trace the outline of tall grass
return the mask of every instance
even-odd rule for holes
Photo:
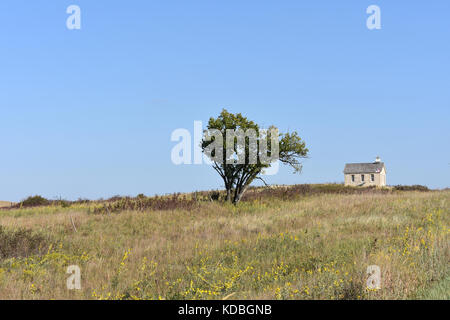
[[[0,260],[0,299],[262,299],[404,299],[425,297],[424,289],[440,298],[445,298],[438,284],[448,278],[449,244],[449,207],[450,191],[403,191],[388,189],[348,189],[338,185],[318,186],[283,188],[250,190],[246,200],[237,206],[213,200],[208,192],[155,198],[140,197],[130,199],[117,198],[110,201],[78,203],[65,208],[56,206],[0,211],[0,223],[8,233],[24,227],[46,239],[46,250],[31,251],[24,255],[10,255]],[[66,287],[66,267],[73,264],[80,265],[82,272],[82,291],[69,291]],[[381,270],[381,290],[369,290],[366,286],[366,270],[369,265],[378,265]],[[159,203],[161,208],[137,206],[139,198],[141,202]]]

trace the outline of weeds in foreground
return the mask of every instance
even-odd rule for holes
[[[448,282],[449,241],[449,191],[420,192],[376,191],[360,194],[323,193],[291,199],[275,198],[247,201],[236,207],[208,199],[207,195],[185,195],[185,201],[195,201],[195,207],[165,210],[126,208],[118,214],[89,214],[89,208],[95,207],[93,203],[79,204],[66,208],[52,206],[0,211],[1,237],[4,244],[17,243],[0,261],[0,299],[404,299],[430,296],[444,298]],[[71,291],[66,288],[66,270],[68,265],[77,265],[81,267],[82,289]],[[366,286],[368,265],[378,265],[381,270],[381,290],[368,290]],[[72,228],[70,217],[74,217],[77,231]],[[33,230],[18,232],[23,225]],[[115,198],[110,204],[124,200]],[[144,202],[148,197],[140,196]]]
[[[47,250],[48,246],[49,246],[48,239],[44,236],[31,230],[24,229],[12,230],[7,230],[0,225],[0,261],[7,258],[18,257],[25,257],[34,254],[39,254],[43,250]]]

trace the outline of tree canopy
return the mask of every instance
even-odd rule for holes
[[[302,168],[301,159],[307,157],[308,151],[305,143],[295,131],[291,133],[279,133],[276,127],[272,126],[267,129],[262,129],[254,122],[244,117],[241,113],[233,114],[224,109],[217,118],[210,118],[201,143],[202,150],[212,162],[212,167],[223,179],[226,192],[226,200],[237,204],[251,183],[256,179],[262,180],[261,173],[277,161],[293,168],[295,173],[300,173]]]

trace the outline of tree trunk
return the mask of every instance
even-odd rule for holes
[[[226,191],[226,201],[229,202],[231,201],[231,196],[232,192],[231,188],[228,188],[227,186]]]
[[[224,183],[226,190],[226,202],[231,202],[232,200],[233,186],[228,180],[224,178]]]
[[[237,205],[240,201],[247,188],[247,186],[243,187],[236,188],[234,197],[233,202],[233,204]]]

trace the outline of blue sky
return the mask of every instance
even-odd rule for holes
[[[206,166],[173,165],[169,154],[176,143],[170,141],[171,132],[179,127],[193,130],[193,120],[207,120],[225,108],[232,112],[240,112],[264,126],[277,125],[282,131],[297,130],[310,148],[310,158],[304,161],[304,173],[295,176],[287,167],[267,179],[269,183],[289,184],[343,181],[343,170],[345,162],[367,162],[379,155],[387,165],[387,184],[423,184],[433,188],[449,187],[450,175],[450,40],[450,1],[362,1],[205,1],[89,1],[85,0],[55,1],[2,0],[0,4],[0,151],[0,199],[16,201],[33,194],[71,199],[108,197],[114,195],[157,194],[219,188],[222,182],[212,169]],[[68,30],[66,9],[71,3],[81,7],[81,30]],[[381,30],[368,30],[366,8],[373,3],[381,8]]]

